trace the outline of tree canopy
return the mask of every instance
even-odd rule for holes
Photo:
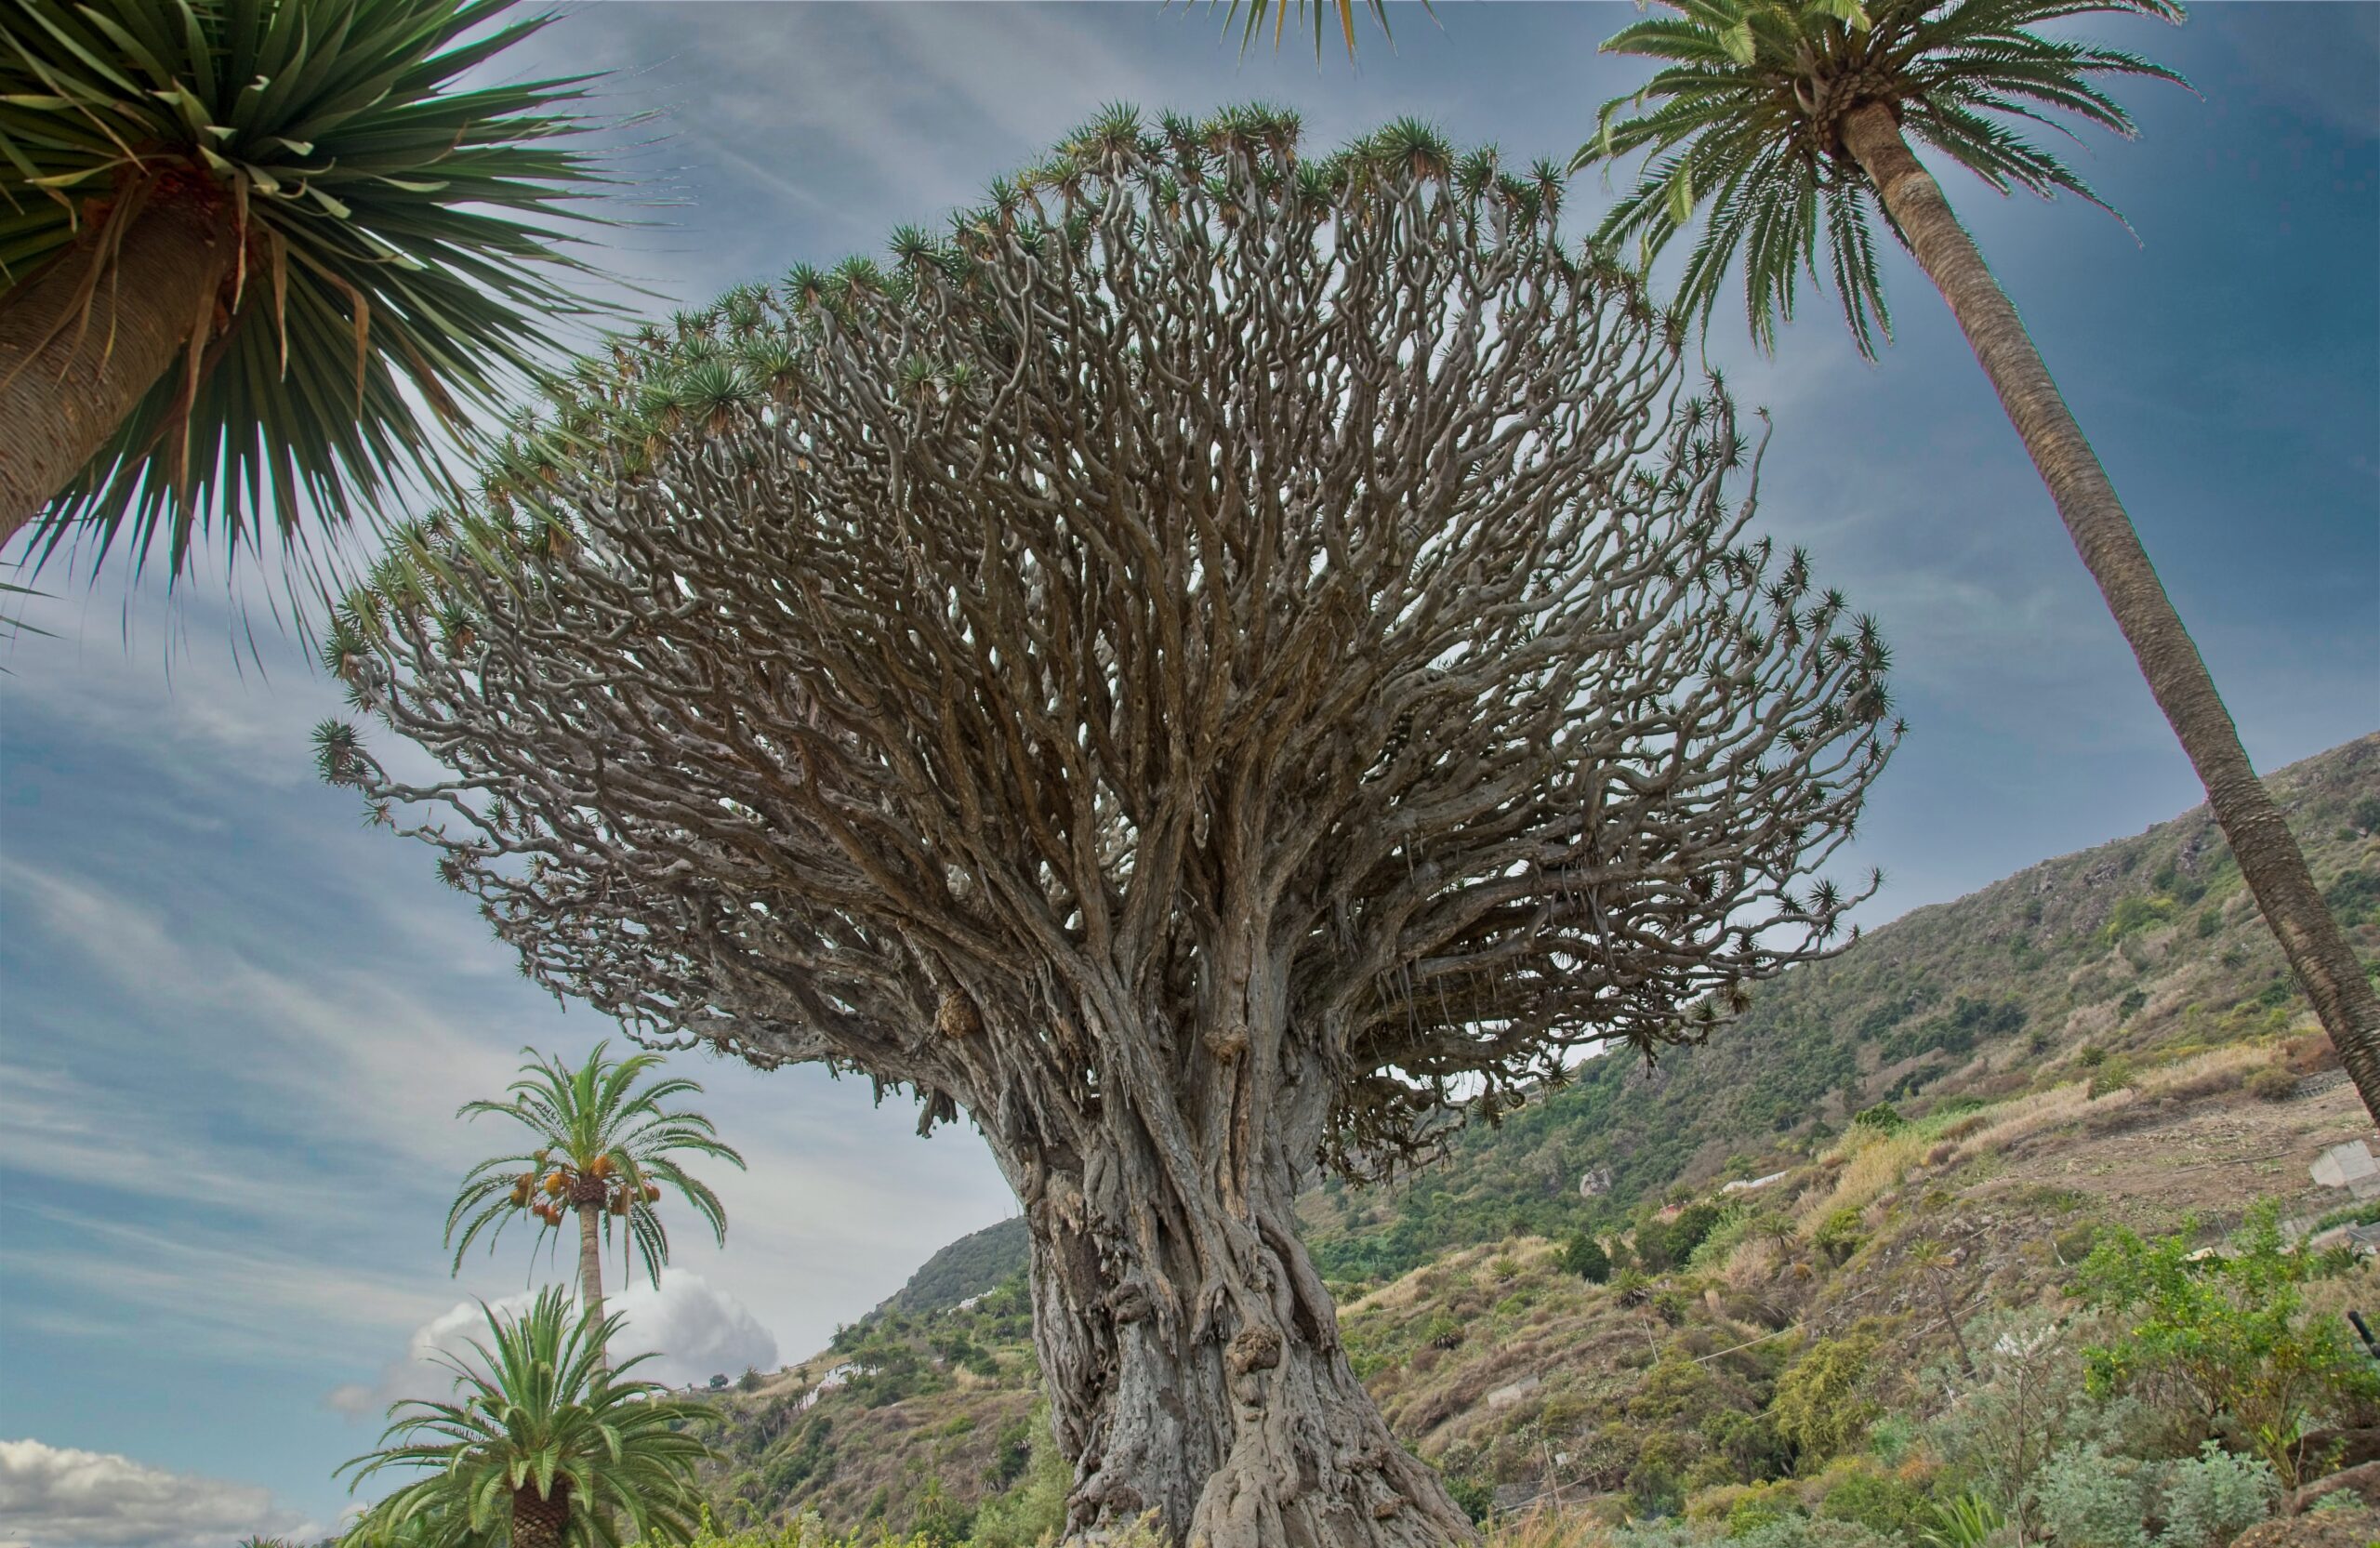
[[[421,526],[343,616],[329,651],[365,705],[457,771],[454,784],[404,787],[327,727],[326,767],[385,803],[431,799],[465,820],[421,830],[543,983],[590,999],[649,1035],[707,1038],[763,1063],[829,1058],[938,1093],[989,1094],[958,1032],[1051,1008],[1044,960],[1098,949],[1155,978],[1188,966],[1218,884],[1242,873],[1281,910],[1300,1011],[1345,1023],[1350,1132],[1435,1106],[1465,1075],[1501,1086],[1581,1041],[1674,1039],[1724,1006],[1723,992],[1832,938],[1848,895],[1802,880],[1843,839],[1885,749],[1884,645],[1794,554],[1779,562],[1721,486],[1751,451],[1722,392],[1685,398],[1671,340],[1627,279],[1566,255],[1553,228],[1556,192],[1401,125],[1337,157],[1300,161],[1288,118],[1253,112],[1150,132],[1120,112],[939,234],[899,231],[890,268],[864,258],[743,290],[582,368],[583,393],[496,464],[485,510]],[[1231,833],[1216,818],[1253,804],[1264,828]]]
[[[426,841],[537,982],[609,1012],[648,1042],[708,1043],[762,1065],[816,1060],[919,1093],[925,1126],[969,1112],[1019,1193],[1036,1240],[1037,1328],[1063,1449],[1082,1462],[1075,1529],[1160,1515],[1217,1542],[1448,1542],[1468,1530],[1435,1479],[1393,1445],[1337,1352],[1329,1305],[1289,1211],[1317,1158],[1365,1171],[1430,1148],[1462,1105],[1494,1117],[1589,1045],[1697,1038],[1743,1003],[1747,984],[1840,945],[1856,892],[1823,880],[1895,738],[1878,630],[1749,528],[1757,456],[1717,383],[1689,391],[1673,330],[1631,280],[1565,245],[1552,172],[1518,177],[1409,123],[1308,160],[1290,117],[1259,109],[1152,125],[1117,109],[941,232],[898,231],[891,256],[739,290],[582,365],[575,394],[492,465],[486,504],[413,531],[337,622],[326,651],[360,704],[448,771],[429,784],[404,779],[345,723],[321,729],[324,772]]]

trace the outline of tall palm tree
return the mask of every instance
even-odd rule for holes
[[[475,1361],[441,1356],[455,1377],[455,1396],[446,1401],[411,1400],[394,1406],[379,1448],[341,1466],[357,1483],[389,1467],[423,1472],[375,1505],[347,1541],[355,1544],[471,1548],[497,1540],[516,1548],[615,1548],[623,1542],[683,1543],[693,1540],[704,1502],[694,1471],[708,1450],[689,1427],[708,1416],[700,1406],[673,1398],[658,1384],[625,1376],[642,1356],[609,1369],[602,1353],[619,1319],[573,1306],[563,1290],[550,1287],[518,1318],[486,1309],[489,1341],[472,1343]]]
[[[1604,49],[1665,61],[1641,90],[1607,103],[1571,168],[1644,151],[1641,177],[1602,222],[1598,241],[1646,264],[1703,211],[1677,299],[1707,323],[1726,275],[1740,265],[1752,337],[1769,348],[1778,318],[1791,319],[1799,277],[1831,281],[1856,344],[1871,357],[1889,333],[1871,209],[1941,290],[2027,447],[2078,549],[2198,774],[2246,880],[2373,1117],[2380,1119],[2380,999],[2320,897],[2300,850],[2241,748],[2236,729],[2097,457],[2069,412],[2019,316],[1909,142],[1911,136],[1998,190],[2096,198],[2062,162],[2024,137],[2023,124],[2071,118],[2130,136],[2131,117],[2097,83],[2109,76],[2179,77],[2148,59],[2033,30],[2090,12],[2181,19],[2174,0],[1661,0],[1672,12],[1625,27]]]
[[[142,554],[162,532],[177,574],[211,526],[230,553],[259,547],[268,522],[296,550],[311,522],[342,523],[385,490],[391,473],[436,479],[440,433],[469,436],[464,408],[492,404],[508,375],[533,370],[538,340],[558,317],[589,310],[563,283],[583,266],[558,245],[557,230],[603,179],[576,144],[585,76],[464,84],[459,79],[536,32],[549,18],[507,19],[515,0],[0,0],[0,544],[30,528],[38,555],[84,534],[102,557],[120,536]]]
[[[683,1170],[679,1158],[701,1155],[743,1168],[741,1155],[717,1138],[711,1121],[698,1112],[668,1110],[665,1104],[702,1088],[686,1077],[645,1079],[663,1061],[650,1051],[613,1062],[601,1042],[575,1069],[556,1056],[526,1063],[505,1101],[474,1101],[458,1109],[458,1118],[491,1115],[512,1118],[531,1132],[533,1148],[483,1160],[469,1172],[449,1213],[445,1238],[455,1246],[455,1270],[473,1240],[485,1231],[492,1248],[506,1224],[524,1216],[539,1222],[541,1238],[575,1216],[578,1231],[578,1274],[581,1303],[597,1316],[603,1306],[600,1249],[618,1222],[625,1265],[632,1250],[657,1287],[669,1242],[656,1207],[665,1190],[674,1191],[694,1209],[723,1244],[724,1208],[710,1188]]]

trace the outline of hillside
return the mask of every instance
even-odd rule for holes
[[[1914,1402],[1913,1375],[1950,1349],[1953,1328],[1977,1313],[2049,1301],[2102,1228],[2219,1230],[2261,1197],[2308,1221],[2344,1200],[2310,1185],[2304,1167],[2327,1144],[2368,1131],[2202,809],[2095,850],[2042,863],[1955,903],[1917,910],[1862,939],[1834,961],[1789,972],[1707,1046],[1672,1052],[1651,1071],[1628,1059],[1597,1060],[1497,1127],[1465,1132],[1448,1159],[1391,1187],[1322,1186],[1305,1201],[1310,1242],[1340,1292],[1349,1353],[1399,1436],[1476,1501],[1711,1499],[1774,1478],[1791,1459],[1774,1409],[1782,1374],[1809,1351],[1850,1340],[1886,1407]],[[953,1244],[826,1352],[721,1402],[731,1421],[718,1488],[729,1520],[776,1520],[807,1507],[840,1526],[962,1521],[988,1500],[977,1539],[992,1542],[1036,1486],[1035,1374],[1013,1221]],[[2380,958],[2380,735],[2285,769],[2273,783],[2325,891],[2367,959]],[[1561,1242],[1600,1237],[1626,1269],[1603,1286],[1564,1270]],[[1848,1121],[1879,1102],[1897,1110]]]

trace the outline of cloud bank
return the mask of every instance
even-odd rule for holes
[[[0,1548],[222,1548],[250,1534],[310,1536],[319,1529],[298,1514],[277,1506],[265,1488],[157,1470],[122,1455],[55,1447],[31,1438],[0,1441]]]
[[[771,1370],[779,1364],[776,1341],[740,1301],[691,1272],[665,1270],[659,1291],[644,1279],[606,1299],[606,1309],[625,1316],[616,1348],[621,1355],[652,1355],[631,1373],[647,1380],[681,1386],[719,1372],[735,1376],[747,1368]],[[324,1397],[329,1407],[353,1419],[377,1418],[392,1402],[444,1396],[451,1386],[451,1369],[442,1361],[469,1359],[471,1343],[487,1340],[485,1316],[478,1303],[463,1301],[415,1330],[408,1338],[406,1355],[386,1366],[377,1383],[342,1383]],[[535,1301],[527,1291],[489,1303],[496,1311],[518,1313]]]

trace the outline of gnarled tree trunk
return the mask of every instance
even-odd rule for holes
[[[212,192],[166,180],[134,203],[112,263],[102,270],[84,309],[82,293],[99,248],[110,238],[104,225],[0,297],[0,545],[11,538],[86,467],[163,374],[176,367],[194,332],[205,334],[236,245],[223,201]]]
[[[1306,1051],[1287,1037],[1276,998],[1226,969],[1238,1005],[1197,1026],[1093,1039],[1126,1059],[1147,1050],[1146,1068],[1112,1073],[1083,1108],[1043,1103],[1012,1085],[981,1118],[1025,1211],[1031,1237],[1036,1339],[1060,1447],[1078,1461],[1067,1541],[1093,1541],[1148,1515],[1187,1548],[1441,1548],[1476,1539],[1434,1472],[1402,1449],[1348,1366],[1331,1302],[1297,1234],[1292,1206],[1324,1133],[1331,1088]]]
[[[2134,653],[2154,696],[2191,761],[2250,889],[2373,1117],[2380,1121],[2380,999],[2322,900],[2287,823],[2254,770],[2201,655],[2157,576],[2129,518],[2018,316],[1937,184],[1910,149],[1889,107],[1871,103],[1845,116],[1842,140],[1869,177],[1920,263],[1941,290],[2050,492],[2070,536]]]

